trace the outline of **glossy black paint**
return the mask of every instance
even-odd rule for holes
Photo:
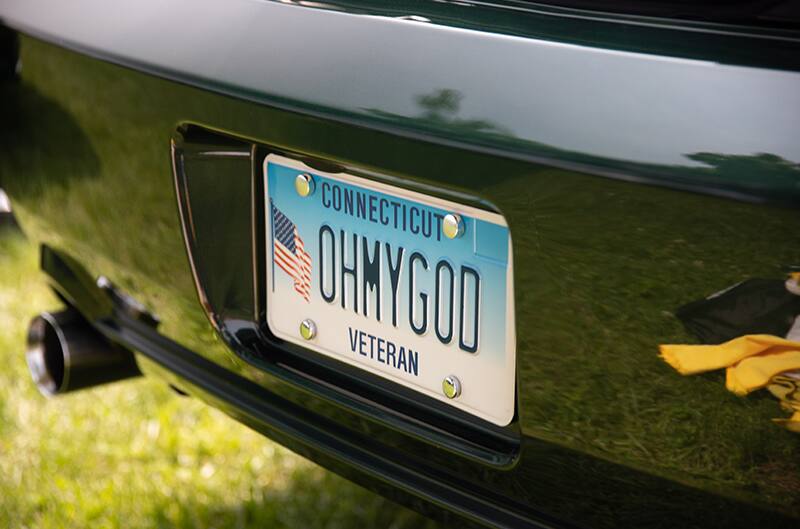
[[[570,12],[515,2],[400,2],[388,7],[367,2],[331,2],[312,9],[276,2],[176,0],[170,3],[142,0],[128,17],[103,0],[79,0],[79,4],[63,4],[46,0],[8,0],[0,16],[33,34],[138,70],[275,107],[406,136],[623,180],[646,182],[743,199],[798,201],[798,192],[780,163],[798,164],[800,157],[794,137],[800,134],[800,125],[792,118],[799,108],[800,44],[797,31]],[[765,161],[772,169],[753,182],[749,165],[758,154],[773,155]],[[87,25],[84,13],[92,11],[94,23]],[[302,28],[302,46],[296,45],[298,28]]]
[[[16,32],[0,25],[0,80],[6,82],[15,78],[17,73],[19,48],[18,36]]]
[[[722,169],[688,177],[657,162],[648,167],[623,161],[627,175],[653,174],[672,187],[719,191],[741,198],[784,202],[782,207],[731,200],[609,179],[607,162],[582,153],[542,156],[539,147],[447,113],[459,99],[446,91],[429,95],[418,118],[379,115],[375,120],[324,119],[233,98],[153,77],[24,37],[22,84],[3,86],[5,122],[2,185],[10,191],[26,230],[73,266],[43,265],[68,298],[107,335],[140,351],[169,382],[208,401],[307,456],[408,503],[443,508],[471,520],[501,525],[552,524],[601,527],[792,526],[800,516],[797,438],[768,422],[781,412],[771,399],[738,399],[727,394],[719,377],[680,378],[656,357],[657,343],[689,339],[671,314],[675,307],[748,277],[781,275],[787,265],[798,262],[795,167],[775,156],[738,152],[717,159]],[[509,221],[514,244],[518,345],[518,414],[510,427],[498,428],[441,409],[395,387],[271,338],[260,324],[265,308],[258,286],[263,258],[258,210],[258,161],[273,150],[501,212]],[[162,320],[158,332],[119,313],[94,286],[94,277],[102,274],[139,299]],[[203,305],[212,313],[213,333],[197,296],[176,204],[181,199],[185,217],[189,197],[195,234],[190,242]],[[177,197],[170,159],[170,141],[184,158],[186,180],[178,178]],[[743,185],[730,186],[730,171],[758,176]],[[244,154],[211,157],[207,152],[222,150]],[[607,134],[623,134],[608,121]],[[639,134],[653,126],[642,121]]]

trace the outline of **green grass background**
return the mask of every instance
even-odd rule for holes
[[[365,527],[398,528],[433,526],[432,522],[343,479],[294,454],[196,400],[178,397],[160,381],[142,378],[48,399],[41,396],[31,382],[24,359],[24,333],[29,319],[40,310],[57,309],[59,305],[39,274],[36,247],[14,232],[0,228],[0,442],[0,528],[95,528],[206,527],[210,528],[333,527]]]

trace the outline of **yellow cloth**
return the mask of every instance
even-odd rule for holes
[[[682,374],[687,375],[725,368],[737,363],[746,358],[756,355],[770,353],[772,348],[787,348],[791,350],[800,350],[800,343],[791,341],[770,335],[747,335],[729,341],[719,345],[660,345],[661,357]]]
[[[745,395],[755,390],[767,386],[773,377],[787,371],[800,369],[800,343],[795,350],[783,350],[776,352],[767,353],[763,355],[747,358],[726,370],[726,385],[727,389],[738,395]]]
[[[791,431],[800,433],[800,371],[795,371],[775,376],[767,387],[770,392],[781,401],[781,405],[786,409],[794,413],[789,419],[773,419],[773,421],[784,426]]]
[[[774,422],[783,426],[789,430],[796,433],[800,433],[800,411],[796,411],[790,418],[786,419],[773,419]]]
[[[726,368],[726,388],[738,395],[743,395],[766,386],[781,402],[784,407],[794,412],[791,418],[774,420],[790,430],[800,433],[800,343],[769,335],[746,335],[719,345],[660,345],[660,356],[668,363],[682,374],[687,375]]]

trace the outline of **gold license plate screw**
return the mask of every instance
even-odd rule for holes
[[[313,320],[309,319],[304,319],[300,324],[300,334],[304,340],[311,340],[315,337],[317,333],[317,329],[316,325]]]
[[[444,216],[442,224],[442,230],[445,236],[450,239],[455,239],[463,235],[465,230],[463,221],[460,215],[454,213],[450,213]]]
[[[447,398],[452,399],[457,398],[461,393],[461,384],[458,378],[453,375],[448,375],[442,382],[442,389],[444,394]]]
[[[302,197],[307,197],[313,194],[315,187],[315,183],[314,179],[310,174],[306,173],[298,174],[295,180],[295,188],[298,194]]]

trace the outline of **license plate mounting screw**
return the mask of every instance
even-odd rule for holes
[[[306,173],[298,174],[295,180],[295,188],[298,194],[302,197],[307,197],[313,194],[315,187],[315,183],[314,179],[310,174]]]
[[[313,320],[307,318],[303,320],[300,324],[300,334],[302,338],[306,340],[310,340],[314,338],[317,333],[317,329],[316,325]]]
[[[461,393],[461,385],[460,381],[457,377],[453,375],[449,375],[443,379],[442,384],[442,389],[444,394],[447,398],[452,399],[457,398]]]
[[[450,213],[444,216],[442,224],[442,230],[445,236],[450,239],[455,239],[464,234],[464,223],[460,215],[454,213]]]

